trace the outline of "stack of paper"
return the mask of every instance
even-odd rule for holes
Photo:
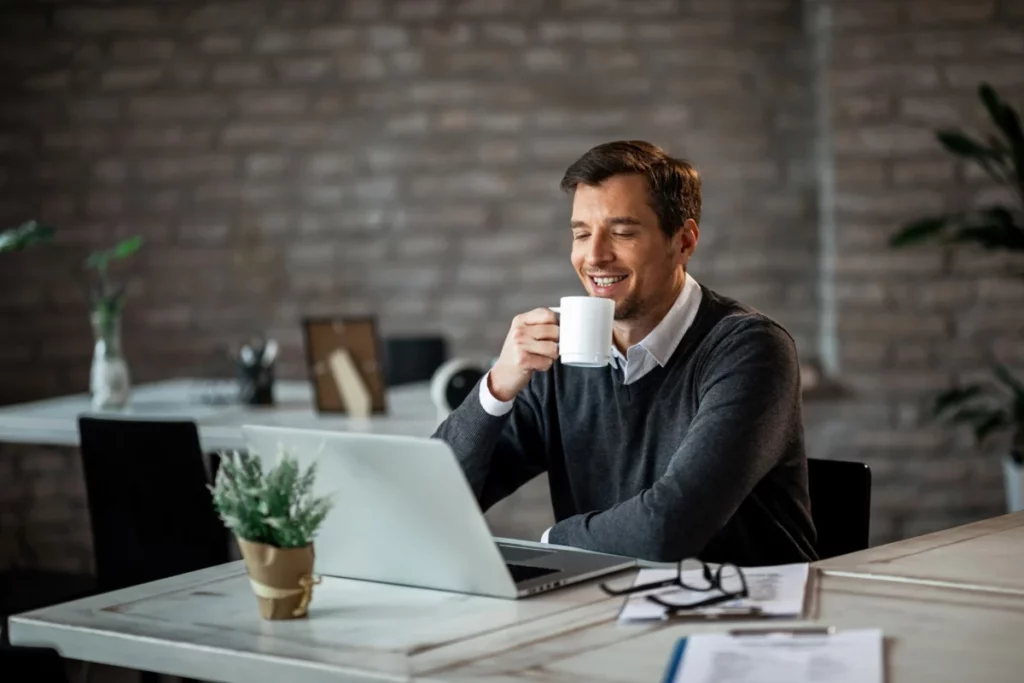
[[[774,617],[801,616],[804,611],[809,567],[807,563],[762,567],[742,568],[748,587],[749,597],[691,611],[696,615],[710,615],[736,613],[754,607],[760,616]],[[665,617],[664,607],[645,599],[646,595],[655,594],[666,601],[675,604],[695,603],[714,596],[714,592],[689,591],[676,586],[630,595],[619,615],[619,621],[661,619]],[[635,586],[674,578],[676,569],[641,569],[635,580]]]
[[[668,683],[811,683],[883,683],[883,639],[881,631],[876,629],[859,629],[835,633],[767,633],[763,635],[697,634],[681,640],[669,664],[669,671],[665,678]]]

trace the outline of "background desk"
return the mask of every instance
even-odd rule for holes
[[[163,419],[192,419],[198,424],[201,443],[205,451],[243,448],[240,425],[254,424],[421,436],[429,436],[440,422],[438,414],[430,399],[429,386],[423,383],[390,389],[386,396],[388,411],[386,415],[357,418],[332,414],[318,414],[314,406],[311,388],[307,382],[279,381],[275,387],[275,406],[247,406],[223,401],[236,391],[236,385],[229,381],[219,382],[197,379],[181,379],[142,385],[134,388],[129,405],[121,411],[93,412],[87,393],[0,408],[0,442],[11,442],[66,446],[78,446],[77,418],[81,414],[109,415],[113,417]]]

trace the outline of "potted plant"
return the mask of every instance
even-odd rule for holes
[[[281,450],[274,466],[266,471],[259,455],[251,451],[247,456],[236,452],[223,452],[214,484],[210,487],[215,508],[224,525],[233,532],[247,567],[251,586],[256,596],[261,617],[268,620],[302,618],[307,616],[313,586],[320,581],[314,578],[314,536],[332,506],[329,497],[314,497],[313,490],[316,474],[315,463],[302,472],[296,460]]]
[[[90,390],[94,409],[121,409],[127,403],[130,393],[130,373],[121,348],[121,322],[125,292],[124,284],[115,284],[108,275],[111,263],[123,260],[137,252],[142,244],[142,237],[136,236],[121,241],[109,249],[91,252],[85,263],[86,268],[95,271],[95,281],[88,292],[91,309],[90,319],[95,341],[94,351],[90,374]]]
[[[979,166],[996,182],[1008,188],[1013,199],[1009,204],[998,204],[921,218],[904,226],[890,238],[890,245],[899,247],[931,241],[947,245],[973,243],[986,249],[1024,253],[1024,133],[1018,112],[1001,98],[990,85],[983,83],[978,89],[979,96],[996,130],[983,141],[956,129],[940,130],[936,135],[939,143],[953,155]],[[970,384],[952,387],[935,398],[933,416],[955,423],[970,423],[979,445],[994,434],[1001,433],[1008,437],[1009,451],[1003,459],[1008,510],[1013,511],[1024,509],[1024,382],[1005,366],[993,360],[992,366],[995,382]]]

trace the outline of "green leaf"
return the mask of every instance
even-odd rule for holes
[[[1011,251],[1024,251],[1024,229],[1016,224],[1013,214],[1003,206],[993,206],[980,211],[976,214],[963,219],[961,227],[953,233],[949,240],[951,242],[975,242],[988,249],[1001,249]]]
[[[994,373],[998,379],[1006,385],[1014,394],[1015,398],[1019,399],[1024,396],[1024,384],[1012,374],[1012,372],[1002,364],[996,363],[993,369]]]
[[[938,416],[954,408],[961,406],[985,393],[985,388],[980,384],[973,384],[961,387],[953,387],[941,393],[935,398],[932,411],[934,415]]]
[[[134,237],[126,239],[117,244],[111,251],[111,259],[122,259],[137,252],[142,244],[142,236],[134,236]]]
[[[34,220],[29,220],[17,227],[0,232],[0,253],[11,251],[20,251],[36,245],[49,242],[53,237],[55,230],[53,226]]]
[[[916,220],[906,225],[889,239],[890,246],[899,247],[915,244],[923,242],[939,233],[955,217],[952,215],[931,217]]]
[[[989,84],[983,83],[979,88],[979,94],[990,116],[1007,140],[1009,144],[1009,149],[1018,183],[1024,183],[1024,137],[1019,116],[1015,109],[1000,98]]]
[[[975,160],[982,159],[989,159],[995,156],[990,148],[961,132],[953,130],[946,130],[937,132],[936,137],[942,146],[952,153],[962,157]]]
[[[975,438],[979,443],[992,433],[1009,425],[1010,421],[1008,416],[1005,412],[1001,411],[991,415],[987,418],[975,425]]]

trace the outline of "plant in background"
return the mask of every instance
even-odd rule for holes
[[[988,250],[1024,253],[1024,132],[1018,112],[997,94],[989,84],[981,83],[978,95],[996,129],[983,139],[969,135],[958,129],[944,129],[936,133],[937,140],[948,152],[983,169],[995,182],[1007,188],[1012,201],[925,217],[906,224],[890,238],[890,246],[901,247],[929,242],[947,245],[974,244]],[[996,432],[1008,432],[1010,437],[1010,453],[1006,461],[1018,468],[1024,467],[1024,382],[1001,363],[992,362],[994,382],[979,382],[951,388],[935,398],[932,416],[954,423],[970,424],[979,445]]]
[[[221,454],[220,465],[214,485],[210,487],[214,505],[222,521],[238,538],[279,548],[300,548],[311,544],[318,528],[330,510],[331,504],[329,497],[313,497],[312,489],[316,475],[315,463],[303,472],[294,458],[281,450],[276,466],[265,472],[260,458],[254,454],[244,456],[236,452]]]
[[[21,251],[33,246],[49,242],[53,237],[55,230],[52,226],[35,220],[29,220],[17,227],[0,232],[0,253],[17,251]]]
[[[123,308],[125,289],[124,284],[116,284],[110,279],[109,270],[111,263],[125,259],[137,252],[142,245],[142,237],[134,236],[118,243],[110,249],[95,251],[90,254],[85,263],[86,268],[96,270],[96,282],[91,286],[89,294],[90,304],[96,318],[100,334],[107,339],[115,334],[115,325]]]

